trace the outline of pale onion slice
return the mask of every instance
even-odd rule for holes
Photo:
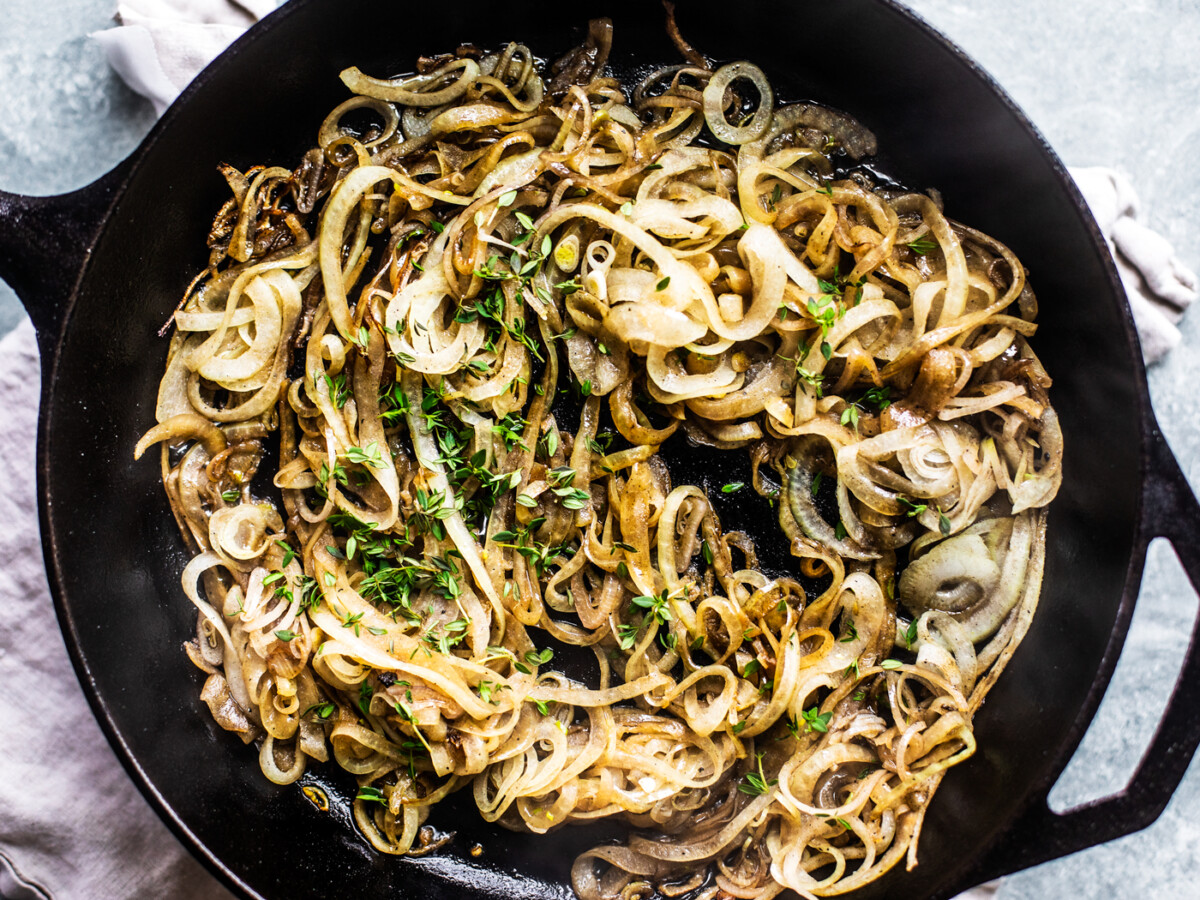
[[[437,106],[451,102],[462,96],[480,75],[480,66],[475,60],[466,58],[455,60],[429,74],[391,80],[385,80],[366,76],[356,67],[350,67],[341,73],[341,80],[354,93],[409,106]],[[454,71],[461,72],[451,85],[434,90],[421,90],[438,82]]]
[[[318,132],[317,144],[324,149],[339,138],[353,133],[341,127],[341,119],[346,113],[361,109],[370,109],[382,118],[383,126],[376,137],[363,143],[364,148],[370,149],[388,141],[397,133],[401,117],[394,106],[377,98],[356,96],[335,107],[326,118]]]
[[[462,368],[483,345],[485,335],[479,319],[469,323],[453,322],[458,303],[451,293],[442,267],[442,246],[445,240],[439,240],[425,256],[423,275],[403,288],[388,304],[385,315],[387,342],[393,354],[412,370],[428,374],[450,374]],[[436,327],[436,323],[445,320],[452,321],[448,328]]]
[[[647,301],[622,303],[612,307],[604,321],[605,327],[626,343],[641,342],[660,348],[671,349],[684,346],[701,338],[708,330],[704,324],[694,321],[685,314],[648,300]]]
[[[709,128],[717,139],[733,145],[745,144],[762,136],[770,125],[774,110],[774,94],[764,73],[750,62],[740,61],[723,66],[715,72],[703,91],[704,115]],[[759,95],[757,108],[746,125],[731,126],[725,116],[725,94],[728,87],[737,79],[745,79],[752,83]]]
[[[163,441],[172,442],[188,440],[200,440],[210,458],[226,448],[226,439],[224,433],[207,419],[194,413],[182,413],[171,417],[152,428],[139,440],[134,451],[134,458],[139,459],[150,446]]]
[[[246,284],[245,292],[253,304],[254,338],[248,346],[242,344],[236,354],[229,354],[222,349],[202,363],[195,369],[202,377],[233,390],[244,389],[239,383],[247,381],[262,370],[274,357],[279,344],[282,325],[281,300],[261,274]],[[251,387],[261,387],[260,383]]]

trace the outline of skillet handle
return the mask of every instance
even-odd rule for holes
[[[44,359],[50,358],[46,351],[55,345],[63,324],[74,288],[111,207],[132,166],[132,160],[127,159],[98,180],[74,192],[46,197],[31,197],[0,191],[0,277],[14,289],[33,322]]]
[[[1120,792],[1061,814],[1051,811],[1044,794],[1013,824],[971,879],[976,882],[985,881],[1136,832],[1152,824],[1162,813],[1187,770],[1200,741],[1200,618],[1193,625],[1191,642],[1159,726],[1128,785]],[[1144,559],[1146,546],[1156,537],[1165,537],[1172,543],[1194,589],[1200,592],[1200,504],[1156,423],[1148,414],[1143,462],[1142,518],[1137,539]]]

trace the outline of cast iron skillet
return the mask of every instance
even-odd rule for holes
[[[177,583],[185,558],[152,463],[133,464],[131,448],[150,423],[166,345],[154,335],[203,259],[204,236],[224,193],[215,165],[293,164],[312,140],[321,116],[345,95],[336,72],[354,63],[371,72],[404,71],[419,54],[516,38],[549,57],[579,42],[588,17],[609,14],[617,24],[614,63],[620,71],[677,59],[663,33],[659,6],[640,0],[580,0],[543,16],[524,4],[460,1],[444,20],[383,0],[295,0],[242,38],[189,88],[131,158],[102,180],[73,194],[43,199],[0,195],[0,273],[18,290],[36,326],[43,366],[38,475],[46,565],[67,646],[98,719],[134,779],[177,835],[231,887],[247,897],[319,898],[349,887],[359,896],[519,898],[566,897],[570,859],[597,834],[579,828],[536,839],[485,828],[467,800],[434,816],[434,823],[459,832],[447,853],[413,861],[374,854],[348,824],[348,779],[330,771],[314,774],[331,791],[331,812],[319,813],[295,787],[277,788],[261,777],[252,750],[218,729],[197,699],[202,677],[179,649],[196,621]],[[1065,483],[1051,510],[1049,551],[1041,610],[1025,642],[977,719],[979,754],[946,778],[926,825],[916,871],[892,873],[861,897],[945,898],[981,881],[1144,828],[1161,813],[1200,741],[1200,656],[1194,643],[1150,749],[1126,791],[1063,816],[1050,812],[1045,796],[1087,727],[1115,665],[1132,613],[1148,542],[1159,534],[1171,539],[1194,583],[1200,583],[1200,510],[1152,418],[1135,335],[1117,278],[1092,219],[1058,159],[1003,92],[961,52],[892,0],[739,0],[732,16],[729,3],[685,2],[678,17],[691,41],[717,57],[755,59],[785,96],[814,98],[849,111],[877,133],[892,172],[911,187],[938,186],[952,215],[1008,242],[1029,269],[1042,303],[1037,348],[1055,379],[1053,395],[1066,435]]]

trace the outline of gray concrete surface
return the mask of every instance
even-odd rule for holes
[[[1187,264],[1200,268],[1200,6],[1193,0],[1083,0],[1074,4],[1039,0],[910,0],[910,5],[982,63],[1026,111],[1069,165],[1114,165],[1127,173],[1140,193],[1151,224],[1169,237]],[[116,0],[0,0],[0,189],[39,195],[82,187],[128,154],[153,122],[150,107],[118,83],[88,33],[107,24]],[[1153,547],[1134,627],[1108,696],[1083,744],[1053,796],[1060,809],[1119,790],[1129,777],[1157,721],[1187,642],[1196,609],[1196,598],[1167,545]],[[999,900],[1038,900],[1049,897],[1130,900],[1200,897],[1200,764],[1194,764],[1163,818],[1144,832],[1008,878],[999,889]],[[1200,315],[1198,311],[1183,321],[1184,344],[1149,372],[1153,402],[1164,431],[1195,488],[1200,482],[1200,414],[1195,386],[1200,382]],[[11,291],[0,282],[0,335],[24,316]]]
[[[82,187],[106,172],[133,150],[155,121],[150,104],[127,89],[110,69],[100,48],[87,34],[111,25],[116,0],[0,0],[0,190],[32,194],[54,194]],[[9,332],[25,314],[10,288],[0,280],[0,334]]]

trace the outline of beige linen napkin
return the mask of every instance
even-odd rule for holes
[[[40,370],[32,325],[27,319],[0,342],[0,408],[5,411],[5,428],[0,430],[0,470],[10,474],[6,489],[0,493],[0,606],[0,895],[10,900],[51,897],[57,900],[230,900],[230,894],[199,865],[160,821],[114,756],[83,695],[66,652],[48,591],[39,533],[34,463]]]
[[[95,33],[93,37],[104,49],[110,65],[132,89],[151,100],[157,115],[161,115],[192,78],[248,27],[277,6],[276,0],[175,0],[135,0],[119,4],[117,13],[118,27]]]

